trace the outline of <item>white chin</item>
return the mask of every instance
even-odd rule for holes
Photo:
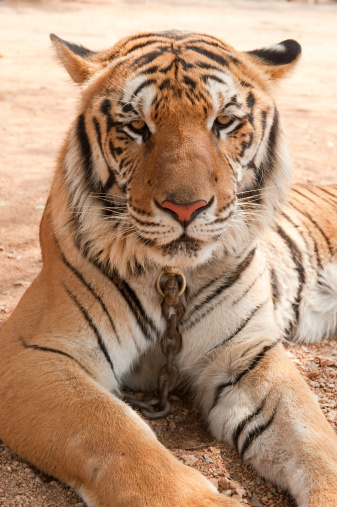
[[[193,267],[197,266],[206,262],[211,258],[216,247],[216,243],[212,244],[206,245],[195,251],[191,252],[183,251],[186,249],[182,248],[176,252],[172,252],[168,254],[163,253],[160,249],[149,248],[147,253],[147,257],[155,262],[155,263],[164,267],[166,266],[185,267]]]

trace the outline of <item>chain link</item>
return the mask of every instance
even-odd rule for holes
[[[167,358],[166,362],[160,370],[158,377],[158,388],[160,396],[146,402],[138,400],[132,396],[125,395],[123,400],[140,409],[143,415],[149,419],[157,419],[165,417],[170,413],[170,404],[168,400],[169,392],[173,390],[176,385],[178,378],[178,371],[174,364],[174,356],[180,352],[182,344],[182,338],[179,332],[178,327],[179,322],[184,315],[185,309],[179,297],[184,291],[186,287],[186,281],[182,272],[177,269],[167,268],[161,272],[157,280],[156,287],[159,294],[163,296],[162,307],[162,312],[167,322],[167,328],[161,340],[161,348],[163,353]],[[163,275],[167,275],[167,279],[162,290],[160,282]],[[181,287],[179,287],[178,278],[180,278],[181,283]]]

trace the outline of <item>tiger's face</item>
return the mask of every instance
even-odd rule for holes
[[[299,56],[299,45],[291,40],[263,50],[241,53],[217,39],[206,35],[171,32],[135,36],[123,40],[109,51],[95,53],[54,37],[54,41],[64,63],[74,80],[84,82],[82,112],[76,121],[76,133],[69,145],[76,144],[82,167],[73,178],[77,183],[80,175],[88,199],[102,203],[101,212],[106,240],[110,233],[112,245],[128,238],[129,246],[132,238],[145,258],[160,265],[194,266],[206,261],[218,251],[234,252],[239,250],[269,224],[284,196],[288,171],[287,151],[283,142],[277,110],[269,90],[271,81],[284,73]],[[67,162],[68,181],[72,178]],[[79,207],[76,197],[71,204]],[[89,250],[94,248],[92,239]]]

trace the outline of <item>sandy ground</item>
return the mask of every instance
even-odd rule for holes
[[[185,0],[67,1],[6,2],[0,0],[0,289],[0,326],[5,322],[25,290],[41,268],[41,257],[38,242],[38,227],[52,177],[55,157],[74,112],[77,98],[77,88],[70,83],[64,71],[54,60],[48,36],[51,32],[95,50],[110,46],[122,36],[140,31],[176,28],[208,32],[224,39],[240,49],[252,49],[290,38],[296,38],[303,46],[303,59],[296,72],[275,91],[285,123],[294,164],[294,181],[337,182],[337,92],[336,79],[337,57],[337,4],[316,5],[310,4],[266,1]],[[213,441],[197,418],[198,412],[177,392],[173,401],[174,411],[169,419],[153,424],[159,439],[185,462],[199,469],[215,482],[225,494],[237,496],[245,504],[257,507],[264,505],[284,507],[293,505],[292,501],[271,485],[267,484],[241,463],[233,451],[223,444]],[[83,505],[73,492],[20,459],[0,442],[0,506],[66,507]],[[318,345],[290,347],[289,353],[315,392],[330,422],[336,429],[337,403],[337,378],[335,342]]]

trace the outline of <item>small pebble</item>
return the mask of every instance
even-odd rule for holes
[[[336,410],[332,410],[326,415],[328,416],[326,416],[328,420],[332,422],[335,421],[335,420],[337,416],[337,412]]]
[[[178,415],[174,417],[174,422],[178,424],[184,422],[185,420],[185,418],[181,416]]]
[[[222,477],[219,481],[219,485],[222,489],[226,491],[226,490],[230,490],[231,488],[230,480],[228,478],[224,477]]]
[[[192,455],[182,455],[181,458],[184,462],[187,465],[192,467],[195,466],[198,461],[198,459],[196,456]]]
[[[210,463],[214,463],[212,459],[206,454],[203,455],[203,456],[206,462]]]
[[[251,498],[251,503],[252,507],[263,507],[263,506],[259,500],[259,498],[255,495],[254,494]]]

